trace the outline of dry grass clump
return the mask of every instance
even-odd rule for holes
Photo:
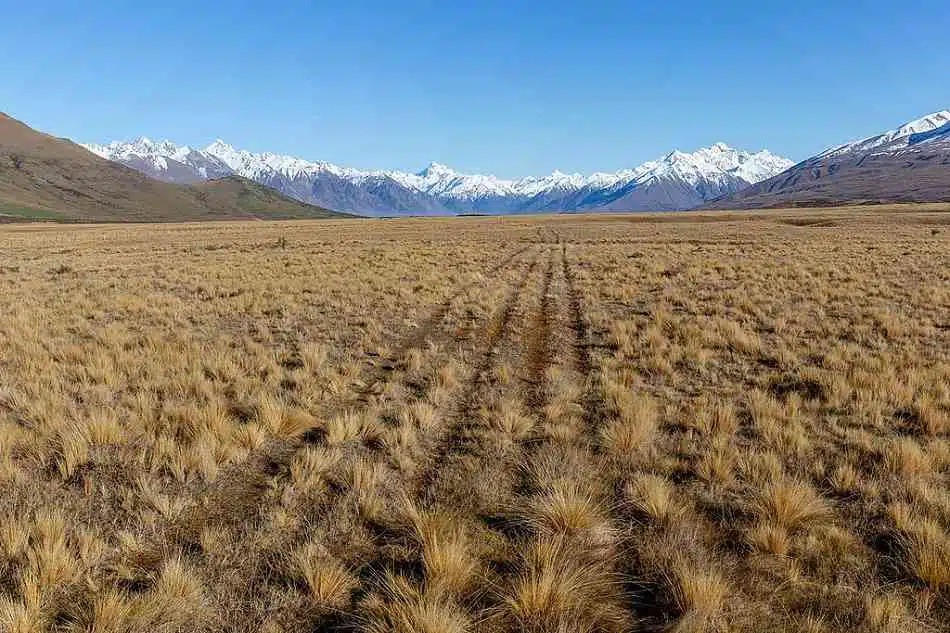
[[[655,474],[639,473],[626,485],[625,494],[635,512],[649,520],[661,523],[673,522],[679,520],[683,515],[686,509],[677,497],[677,493],[674,487],[664,478]]]
[[[761,341],[756,333],[750,331],[738,322],[724,319],[715,322],[715,330],[721,338],[722,342],[728,349],[742,354],[751,355],[759,353],[762,347]]]
[[[498,615],[503,619],[512,621],[517,630],[548,633],[558,633],[569,630],[582,631],[606,631],[619,630],[624,624],[623,612],[615,605],[615,591],[620,579],[611,573],[609,562],[601,559],[587,560],[573,552],[569,542],[560,538],[535,540],[525,554],[525,568],[506,596],[504,610]]]
[[[887,470],[899,476],[910,478],[926,477],[932,473],[933,467],[930,454],[924,450],[917,442],[910,438],[902,437],[893,440],[884,448],[882,458],[882,466]]]
[[[737,451],[728,439],[719,437],[712,440],[708,449],[702,457],[696,471],[698,476],[705,481],[713,485],[728,485],[734,480],[734,473]]]
[[[147,615],[145,619],[153,622],[155,627],[165,627],[171,630],[184,627],[187,623],[193,626],[201,621],[205,608],[203,596],[205,589],[200,581],[188,568],[184,563],[177,559],[171,559],[164,564],[154,587],[149,593],[142,604],[143,611]]]
[[[913,621],[900,597],[892,594],[884,594],[880,595],[869,595],[864,598],[864,617],[867,625],[873,632],[888,633],[895,633],[912,630],[912,626],[921,624]]]
[[[489,409],[484,409],[481,414],[488,424],[507,438],[517,441],[527,437],[534,431],[535,423],[531,417],[525,414],[520,403],[513,399],[498,403],[498,405]]]
[[[295,575],[304,582],[313,600],[322,607],[341,609],[349,603],[350,593],[359,585],[355,575],[341,563],[330,555],[320,543],[310,543],[295,552],[292,558]]]
[[[437,592],[423,591],[419,589],[406,579],[389,573],[383,580],[384,597],[374,599],[365,605],[368,612],[362,619],[360,629],[369,633],[465,633],[475,630],[474,625],[467,613],[451,597]]]
[[[927,436],[950,435],[950,407],[946,404],[940,405],[931,397],[924,397],[919,399],[908,412],[910,417],[915,419],[922,433]]]
[[[321,487],[326,479],[335,469],[342,459],[342,455],[333,449],[325,447],[310,447],[296,455],[290,466],[291,480],[299,487],[305,489],[313,489]]]
[[[738,427],[738,421],[734,406],[730,401],[722,399],[702,398],[695,411],[691,413],[688,424],[707,436],[729,436],[735,433]]]
[[[659,423],[658,411],[654,400],[646,394],[635,394],[618,383],[609,383],[606,387],[608,402],[615,417],[602,428],[600,439],[601,444],[609,454],[619,457],[633,453],[645,447],[656,433]]]
[[[466,594],[475,581],[479,566],[476,546],[458,517],[442,512],[423,509],[411,500],[405,500],[402,519],[407,525],[416,546],[420,549],[424,572],[424,584],[426,592],[458,596]]]
[[[601,504],[576,481],[565,485],[556,485],[531,498],[529,506],[522,511],[523,516],[531,531],[545,538],[555,538],[574,537],[582,539],[586,544],[596,546],[603,545],[611,542],[613,538],[613,530]]]
[[[758,523],[750,529],[746,537],[749,544],[753,549],[773,556],[782,557],[788,556],[792,547],[791,536],[787,527],[766,520]]]
[[[700,632],[710,630],[719,616],[729,595],[729,586],[722,576],[714,570],[697,567],[684,558],[677,556],[663,574],[663,585],[674,605],[679,617],[674,627],[675,631],[685,633]]]
[[[770,522],[787,530],[792,531],[826,519],[831,516],[831,509],[826,501],[819,496],[811,486],[803,482],[786,480],[773,483],[765,487],[753,504],[754,509],[760,520]]]
[[[278,399],[270,398],[264,398],[258,406],[258,421],[263,428],[275,437],[290,438],[301,435],[314,427],[317,423],[316,419],[306,411],[296,407],[289,407]]]
[[[432,404],[424,400],[418,400],[411,403],[403,413],[405,417],[404,421],[414,425],[425,431],[433,428],[438,423],[437,410]]]
[[[109,633],[149,631],[168,631],[201,630],[208,622],[209,613],[204,588],[192,570],[178,559],[172,558],[167,561],[158,573],[153,586],[146,592],[134,595],[114,589],[104,589],[93,595],[88,608],[82,608],[78,605],[69,605],[66,611],[69,624],[64,630]]]
[[[896,563],[907,575],[937,592],[950,592],[950,534],[935,520],[920,516],[919,509],[901,504],[896,504],[890,508],[890,513],[896,525]]]
[[[372,410],[353,411],[349,410],[333,418],[327,422],[327,441],[331,444],[338,444],[358,440],[364,442],[370,442],[378,440],[382,434],[382,430],[377,420],[376,412]]]

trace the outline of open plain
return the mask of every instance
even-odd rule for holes
[[[0,230],[0,628],[11,633],[74,632],[284,631],[614,633],[629,631],[856,631],[884,633],[950,631],[950,206],[724,213],[98,226],[8,225]]]

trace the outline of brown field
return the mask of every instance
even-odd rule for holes
[[[725,215],[671,215],[116,226],[4,226],[0,237],[0,630],[82,632],[282,631],[616,633],[627,631],[950,632],[950,212],[931,209],[853,209]]]

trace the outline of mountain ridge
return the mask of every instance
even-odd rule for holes
[[[795,165],[786,171],[741,190],[715,200],[705,206],[712,209],[737,209],[775,207],[898,202],[938,202],[950,200],[950,110],[941,110],[905,123],[885,132],[832,147]]]
[[[547,176],[504,179],[489,175],[460,173],[436,161],[416,173],[380,170],[360,170],[323,161],[313,161],[268,152],[256,153],[239,150],[219,139],[202,149],[141,137],[132,141],[85,145],[88,150],[141,171],[157,179],[189,183],[231,172],[274,188],[295,199],[350,212],[374,214],[404,213],[421,214],[494,213],[521,213],[551,211],[624,210],[681,210],[692,208],[720,194],[733,192],[778,173],[794,163],[765,150],[754,153],[736,149],[721,143],[689,153],[674,151],[661,159],[647,162],[636,168],[611,173],[599,172],[587,176],[556,171]]]

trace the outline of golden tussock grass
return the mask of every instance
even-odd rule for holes
[[[623,616],[612,609],[613,590],[620,580],[610,573],[609,561],[598,559],[587,560],[572,553],[569,542],[561,538],[534,541],[525,554],[525,569],[514,583],[506,597],[506,607],[500,617],[512,619],[520,630],[542,632],[610,630],[623,624]]]
[[[677,496],[677,490],[665,478],[653,474],[639,473],[632,481],[627,484],[625,492],[631,506],[639,514],[649,520],[660,522],[676,521],[681,517],[685,510]]]
[[[790,531],[805,527],[812,523],[828,518],[831,514],[831,509],[826,501],[808,484],[801,482],[784,480],[767,485],[751,506],[760,519]]]
[[[360,629],[370,633],[464,633],[474,630],[471,618],[452,598],[438,592],[420,591],[404,578],[390,574],[383,579],[384,597],[373,601],[366,605],[367,615]]]
[[[950,351],[948,233],[932,234],[934,210],[871,208],[726,213],[140,226],[4,226],[0,284],[0,537],[0,629],[19,632],[288,631],[618,633],[630,631],[844,631],[904,633],[950,631]]]
[[[715,620],[719,615],[729,595],[729,586],[720,574],[710,569],[698,568],[682,558],[675,558],[663,575],[663,584],[678,612],[679,618],[673,630],[685,633],[710,630]]]
[[[322,606],[329,608],[341,608],[348,604],[351,592],[360,584],[354,574],[342,564],[327,553],[324,547],[311,542],[293,554],[294,574],[305,583],[313,600]]]

